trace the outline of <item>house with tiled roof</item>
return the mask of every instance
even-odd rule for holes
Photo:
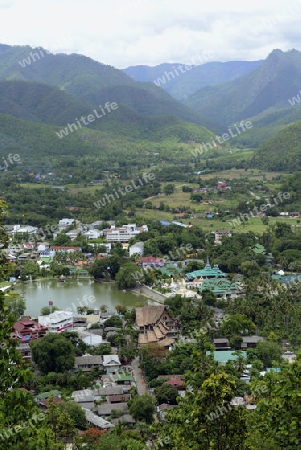
[[[151,343],[157,343],[161,346],[167,348],[173,344],[180,328],[178,321],[172,318],[169,313],[167,305],[161,305],[157,306],[153,305],[148,305],[136,308],[136,324],[140,331],[138,339],[138,345],[141,346]]]
[[[28,342],[33,339],[43,338],[48,332],[48,327],[29,319],[22,319],[15,323],[12,329],[12,336],[22,342]]]

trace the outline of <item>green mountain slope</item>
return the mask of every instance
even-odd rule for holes
[[[292,97],[297,95],[300,89],[301,65],[301,53],[296,50],[293,50],[285,53],[280,50],[274,50],[262,64],[250,73],[236,80],[231,81],[222,85],[201,89],[186,100],[185,104],[201,114],[206,114],[210,118],[218,121],[228,127],[231,123],[255,116],[270,108],[287,109],[290,105],[288,101]]]
[[[0,96],[1,100],[0,107],[0,113],[12,115],[14,117],[30,121],[47,123],[53,125],[63,125],[75,119],[75,117],[89,114],[92,110],[92,105],[86,104],[80,100],[76,99],[55,87],[44,84],[34,82],[16,81],[0,81]]]
[[[187,71],[184,64],[175,63],[171,64],[166,63],[158,65],[154,67],[146,66],[130,66],[123,71],[135,80],[143,82],[152,82],[163,89],[175,98],[182,101],[203,87],[224,83],[230,80],[238,78],[252,71],[260,65],[263,61],[231,61],[227,62],[211,62],[200,65],[192,65]]]
[[[298,122],[288,126],[282,130],[273,137],[262,144],[258,148],[255,152],[251,165],[265,170],[278,171],[301,171],[301,121]]]
[[[121,99],[124,105],[129,107],[142,114],[155,115],[162,114],[175,115],[182,120],[209,126],[207,121],[199,115],[171,97],[161,89],[150,83],[142,84],[132,79],[122,71],[95,61],[82,55],[74,54],[69,55],[63,54],[54,55],[41,48],[32,48],[28,46],[13,46],[0,53],[0,80],[19,80],[42,83],[55,86],[76,98],[92,104],[94,108],[99,106],[102,96],[101,91],[109,89],[112,96],[108,101],[117,102],[115,95]],[[143,107],[140,106],[143,101]],[[116,91],[112,87],[116,87]]]
[[[97,117],[95,111],[100,115],[100,108],[94,109],[93,105],[74,98],[65,92],[54,87],[43,84],[20,81],[1,81],[0,86],[0,94],[1,98],[0,113],[33,122],[37,122],[60,126],[62,130],[66,128],[69,135],[71,131],[67,124],[75,124],[72,129],[80,128],[76,119],[93,114],[95,118],[94,122],[88,123],[87,129],[94,129],[109,132],[114,142],[114,136],[124,136],[130,139],[148,139],[154,141],[158,141],[162,139],[172,139],[183,142],[194,141],[198,142],[207,141],[213,136],[207,129],[198,125],[181,121],[177,116],[164,116],[165,109],[157,111],[162,116],[149,116],[140,114],[121,103],[118,98],[117,109],[101,117]],[[99,99],[104,106],[106,101],[105,97]],[[81,122],[82,128],[86,127]],[[111,98],[109,92],[107,98]],[[136,101],[129,98],[129,101]]]

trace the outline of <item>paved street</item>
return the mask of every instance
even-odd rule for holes
[[[142,395],[146,393],[147,393],[147,389],[145,383],[142,372],[139,366],[139,358],[135,358],[132,362],[131,365],[133,372],[134,377],[136,384],[138,395]]]

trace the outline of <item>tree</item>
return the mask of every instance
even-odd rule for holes
[[[135,397],[132,401],[131,406],[130,404],[129,412],[133,417],[137,421],[144,421],[148,424],[152,423],[154,419],[153,416],[155,413],[155,408],[154,401],[153,397],[147,394],[143,394],[145,395]]]
[[[59,310],[59,308],[55,306],[53,306],[50,308],[49,306],[45,306],[41,308],[41,315],[48,315],[52,312],[50,311],[54,312]]]
[[[121,328],[123,325],[122,319],[119,316],[115,315],[113,316],[112,316],[104,322],[104,328],[109,327],[116,327]]]
[[[26,305],[25,300],[18,295],[8,295],[5,299],[5,303],[8,307],[10,312],[14,315],[15,321],[18,321],[23,314],[24,316],[24,312],[26,308]]]
[[[33,341],[31,344],[32,356],[33,360],[38,366],[42,373],[55,372],[63,372],[73,368],[75,359],[75,350],[71,342],[60,334],[50,333],[41,339]]]
[[[70,245],[72,241],[71,240],[70,236],[68,236],[63,230],[63,232],[59,234],[56,238],[53,245],[62,246]]]
[[[118,288],[121,289],[130,289],[135,287],[137,283],[137,280],[135,279],[135,275],[137,272],[137,266],[133,263],[129,262],[121,268],[116,276],[116,283]]]
[[[176,450],[189,449],[216,450],[243,450],[247,432],[246,427],[246,407],[232,407],[231,402],[236,392],[236,380],[222,368],[217,366],[213,360],[212,356],[206,356],[206,348],[211,347],[203,334],[197,337],[197,344],[194,349],[193,360],[193,370],[184,377],[191,389],[187,390],[185,397],[180,399],[178,406],[167,413],[167,420],[168,424],[162,431],[160,438],[169,437],[169,448]]]
[[[162,385],[156,388],[155,390],[155,394],[158,404],[162,404],[165,403],[172,405],[176,405],[177,403],[178,391],[176,387],[168,384],[162,384]]]
[[[117,304],[115,307],[115,309],[117,312],[117,313],[122,315],[126,314],[126,313],[128,310],[126,306],[121,305]]]
[[[17,349],[18,341],[11,338],[11,330],[15,320],[14,315],[10,313],[8,308],[4,303],[4,295],[0,290],[0,371],[1,375],[0,380],[0,436],[1,448],[8,450],[24,450],[24,448],[31,450],[60,450],[64,447],[56,443],[52,432],[44,423],[44,416],[37,407],[32,397],[26,389],[19,389],[30,385],[32,378],[32,372],[23,362],[21,354]],[[0,280],[6,277],[7,273],[6,260],[4,254],[0,253]],[[7,240],[2,225],[2,214],[3,210],[0,203],[0,241],[3,245],[3,249],[7,244]]]
[[[85,413],[79,404],[73,401],[66,401],[58,404],[59,408],[59,409],[64,412],[68,414],[73,421],[75,427],[82,430],[86,428],[86,418]]]
[[[165,185],[163,190],[164,194],[168,196],[174,193],[175,188],[174,184],[173,184],[170,183]]]
[[[257,343],[256,354],[259,360],[263,362],[265,368],[270,367],[272,367],[272,361],[275,361],[280,362],[282,358],[282,354],[283,352],[282,350],[276,342],[270,341],[265,341],[267,342],[262,341]]]
[[[242,314],[235,314],[227,316],[227,320],[222,321],[221,329],[222,335],[230,339],[234,334],[238,336],[248,335],[252,335],[255,331],[256,328],[255,325],[249,318]]]
[[[301,369],[301,360],[299,355],[294,363],[290,364],[279,373],[271,372],[264,377],[265,393],[262,399],[257,403],[257,407],[249,421],[249,437],[248,441],[251,445],[251,448],[258,448],[278,450],[284,449],[293,450],[301,448],[301,404],[300,400],[301,386],[301,379],[300,375]]]
[[[240,270],[242,273],[244,275],[249,278],[258,276],[260,273],[260,268],[256,261],[243,261],[240,265]]]
[[[29,260],[27,261],[25,261],[25,262],[22,269],[24,269],[21,271],[25,273],[24,274],[32,277],[32,279],[36,279],[39,274],[40,270],[39,266],[36,262]]]
[[[91,268],[91,273],[95,279],[107,278],[111,278],[114,279],[120,268],[120,259],[115,256],[111,256],[113,257],[108,257],[101,259],[97,259],[93,264]]]

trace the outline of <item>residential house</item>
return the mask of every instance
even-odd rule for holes
[[[52,246],[51,245],[50,250],[55,252],[56,253],[67,253],[80,252],[81,250],[81,248],[77,246]]]
[[[263,337],[255,335],[251,335],[253,336],[243,336],[243,340],[241,344],[241,348],[242,350],[246,350],[249,348],[255,348],[257,347],[257,343],[261,341],[265,341],[265,339]]]
[[[122,394],[118,395],[112,395],[108,396],[108,401],[111,403],[116,403],[127,402],[131,399],[131,395],[129,394]]]
[[[31,349],[28,343],[26,343],[20,342],[17,347],[17,350],[21,353],[23,361],[27,364],[31,364],[32,359],[31,354]]]
[[[100,388],[97,389],[92,391],[95,400],[98,401],[104,399],[108,402],[110,396],[118,395],[122,395],[123,394],[123,390],[122,386],[108,385],[106,387]]]
[[[110,422],[109,422],[95,414],[91,411],[88,409],[83,408],[84,411],[86,416],[86,420],[88,424],[90,427],[100,429],[100,430],[107,429],[114,427],[114,425]]]
[[[100,355],[90,355],[89,354],[78,357],[75,358],[74,369],[75,372],[81,371],[86,372],[90,372],[93,368],[103,369],[103,357]]]
[[[151,267],[163,267],[165,263],[163,259],[159,257],[148,256],[146,257],[142,257],[137,261],[137,265],[144,267],[142,268]]]
[[[168,311],[168,307],[164,305],[154,306],[150,306],[145,306],[136,308],[136,324],[140,331],[138,342],[139,347],[150,343],[157,343],[161,346],[167,348],[173,344],[179,331],[179,322],[171,317]]]
[[[216,338],[218,339],[214,339],[213,341],[215,349],[216,350],[230,350],[229,341],[228,339],[224,338]]]
[[[133,425],[137,422],[136,421],[130,414],[124,414],[124,415],[118,418],[114,419],[111,420],[112,424],[115,425],[122,424]]]
[[[109,403],[103,403],[97,407],[97,412],[100,417],[110,416],[111,415],[113,411],[122,411],[126,412],[128,411],[128,407],[127,403],[123,403],[125,402],[121,403],[115,403],[117,404]]]
[[[103,367],[106,374],[114,374],[112,375],[118,374],[119,369],[121,365],[118,355],[103,355]]]
[[[84,409],[93,409],[95,405],[94,400],[95,400],[93,392],[91,389],[87,389],[83,390],[75,391],[72,393],[72,397],[75,402]]]
[[[74,219],[64,218],[59,221],[58,226],[61,232],[64,228],[65,229],[69,227],[75,223],[75,221]]]
[[[123,390],[123,393],[125,393],[129,392],[132,386],[136,386],[136,384],[132,376],[130,375],[116,375],[118,376],[114,377],[114,380],[117,386],[122,386]]]

